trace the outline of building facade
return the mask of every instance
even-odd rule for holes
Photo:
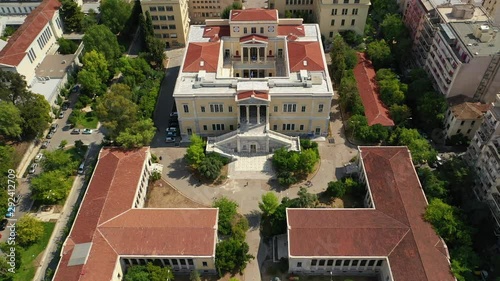
[[[370,5],[370,0],[269,0],[269,8],[278,10],[280,18],[286,15],[291,15],[296,17],[301,16],[319,24],[322,35],[329,40],[333,39],[334,35],[341,31],[352,30],[359,34],[363,34]]]
[[[445,137],[450,138],[455,135],[461,134],[468,138],[468,139],[472,139],[477,131],[481,125],[484,115],[490,107],[490,105],[486,104],[470,102],[465,101],[456,103],[449,100],[449,106],[445,116]]]
[[[186,45],[190,22],[188,8],[188,0],[141,0],[140,2],[143,13],[149,12],[152,18],[153,30],[155,37],[164,40],[166,48],[175,47],[181,47]]]
[[[231,6],[234,2],[242,4],[241,0],[214,0],[208,1],[194,0],[188,2],[189,8],[189,16],[191,25],[200,25],[205,24],[205,19],[220,19],[223,11],[226,7]]]
[[[482,123],[480,127],[473,138],[465,156],[466,161],[475,168],[478,175],[476,185],[473,189],[478,199],[487,202],[495,220],[495,234],[500,238],[500,95],[499,93],[493,106],[485,115]]]
[[[1,0],[0,3],[0,16],[14,16],[27,15],[31,13],[42,1],[41,0],[13,1],[5,0]]]
[[[410,153],[407,147],[389,147],[359,147],[358,165],[360,182],[366,185],[365,208],[337,209],[287,209],[288,260],[290,273],[317,275],[377,276],[378,280],[391,281],[456,281],[451,271],[448,251],[444,240],[438,236],[430,224],[424,220],[423,215],[428,204],[411,159]]]
[[[57,39],[63,35],[62,24],[59,14],[60,1],[54,0],[43,0],[29,15],[24,22],[9,39],[7,44],[0,52],[0,70],[16,72],[24,76],[29,87],[41,79],[46,79],[43,77],[37,77],[36,73],[36,69],[42,62],[47,55],[56,51],[52,48],[58,47],[57,43]]]
[[[189,209],[149,208],[145,207],[147,189],[153,166],[149,147],[128,151],[121,148],[107,147],[100,151],[97,164],[69,235],[63,245],[60,261],[54,275],[53,281],[122,280],[128,267],[134,265],[145,265],[150,262],[159,266],[171,266],[173,273],[189,273],[196,270],[203,274],[215,274],[215,247],[217,240],[217,225],[218,209],[210,208]]]
[[[277,10],[249,9],[245,10],[233,10],[229,20],[207,20],[207,26],[192,26],[189,38],[189,42],[174,93],[175,101],[179,116],[180,134],[185,141],[193,134],[215,138],[209,139],[210,146],[239,151],[268,152],[274,147],[280,147],[286,143],[298,150],[297,140],[289,136],[312,135],[327,136],[329,128],[329,114],[333,91],[327,68],[318,25],[302,23],[302,19],[279,19]],[[242,139],[252,140],[256,143],[241,144]]]
[[[495,22],[500,23],[500,1],[496,0],[483,0],[482,5],[490,17],[494,19]]]

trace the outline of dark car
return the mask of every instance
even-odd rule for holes
[[[5,229],[6,227],[9,222],[7,219],[3,219],[0,223],[0,231],[6,230]]]

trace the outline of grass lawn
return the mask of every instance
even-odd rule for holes
[[[87,114],[83,114],[76,119],[76,123],[75,127],[78,128],[83,128],[96,129],[97,127],[98,122],[98,118],[90,113],[85,113]]]
[[[22,252],[21,261],[21,267],[19,268],[14,276],[14,280],[24,281],[33,279],[36,270],[38,265],[35,261],[42,252],[46,247],[53,231],[56,223],[50,222],[43,222],[44,228],[44,232],[41,238],[37,243],[32,245],[27,248]]]

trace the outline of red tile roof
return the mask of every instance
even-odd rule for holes
[[[278,19],[278,12],[276,9],[272,10],[266,9],[246,9],[244,10],[231,10],[229,21],[277,21]]]
[[[301,70],[318,71],[326,70],[325,68],[322,51],[321,47],[319,42],[293,42],[287,41],[288,48],[288,52],[290,69],[291,72],[297,72]]]
[[[61,5],[58,0],[44,0],[37,8],[30,13],[24,22],[11,37],[8,41],[7,45],[0,51],[0,64],[12,66],[17,66],[25,56],[29,47],[32,43],[42,31],[45,26],[50,22],[54,15]]]
[[[268,92],[256,91],[244,91],[246,92],[241,92],[237,94],[237,101],[250,98],[251,97],[267,100],[269,99],[269,95]]]
[[[201,70],[205,70],[207,72],[216,72],[218,66],[220,47],[220,42],[203,42],[199,43],[190,43],[188,47],[187,52],[184,63],[183,72],[197,72]]]
[[[253,35],[244,36],[240,38],[240,42],[255,41],[253,40],[260,41],[268,42],[268,37],[259,35],[251,34]]]
[[[287,36],[291,34],[293,34],[299,37],[304,37],[305,35],[305,30],[303,25],[279,25],[278,28],[278,35],[283,36]]]
[[[355,78],[357,82],[359,93],[361,97],[363,105],[365,109],[365,115],[369,125],[380,124],[384,126],[393,126],[395,125],[392,119],[390,118],[388,109],[384,105],[380,99],[376,79],[376,73],[371,62],[366,57],[364,53],[358,53],[358,61],[354,69]]]
[[[148,154],[149,148],[143,148],[132,151],[126,151],[114,148],[103,148],[100,153],[98,162],[74,224],[62,250],[60,262],[55,275],[54,281],[110,280],[117,261],[120,255],[153,255],[176,256],[214,256],[217,225],[217,209],[133,209],[136,194],[143,170],[143,166]],[[85,265],[68,265],[69,261],[76,244],[92,243]]]
[[[442,239],[437,235],[430,224],[422,218],[428,203],[417,176],[407,147],[359,147],[362,161],[375,208],[357,209],[287,209],[288,229],[290,257],[330,257],[341,256],[388,257],[393,277],[397,281],[456,281],[450,270],[448,254]]]
[[[205,26],[203,36],[205,38],[213,38],[216,34],[218,38],[220,38],[224,36],[230,36],[230,31],[229,26]]]

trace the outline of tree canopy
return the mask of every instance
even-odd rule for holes
[[[100,6],[100,12],[102,24],[106,25],[115,35],[122,31],[126,23],[130,17],[132,12],[132,5],[130,2],[123,0],[102,0]]]
[[[225,197],[222,197],[216,200],[215,200],[212,206],[215,208],[219,208],[218,230],[221,235],[230,235],[232,232],[232,223],[237,213],[238,204],[235,202]]]
[[[149,145],[155,134],[156,130],[152,120],[148,118],[149,119],[143,119],[136,122],[131,125],[131,127],[125,128],[125,131],[120,132],[116,140],[117,142],[126,148],[135,148]]]
[[[51,204],[57,203],[66,198],[70,190],[72,182],[68,178],[66,174],[61,171],[57,170],[42,173],[36,177],[32,178],[31,182],[32,198],[39,201],[44,203]]]
[[[174,275],[170,266],[165,266],[165,267],[154,265],[153,263],[149,262],[146,266],[142,265],[135,265],[128,267],[127,272],[124,277],[124,281],[159,281],[174,280]]]
[[[397,145],[408,146],[408,149],[411,151],[413,162],[416,163],[432,162],[436,159],[437,153],[426,139],[421,136],[419,132],[415,129],[401,128],[397,128],[391,135],[389,141],[393,145]]]
[[[226,7],[221,14],[221,19],[229,19],[231,9],[232,10],[241,10],[243,7],[241,3],[239,2],[233,2],[231,5]]]
[[[16,222],[16,226],[17,238],[20,244],[26,246],[36,242],[40,239],[44,232],[44,227],[41,221],[36,218],[28,214],[23,216]]]
[[[204,148],[205,150],[205,143],[201,137],[195,134],[193,134],[190,139],[191,141],[186,153],[185,158],[190,166],[196,170],[205,157]]]
[[[278,207],[280,203],[278,197],[272,192],[268,192],[264,194],[263,194],[261,198],[262,202],[259,202],[259,208],[262,212],[264,217],[267,217],[271,215],[275,212]]]
[[[7,137],[20,137],[22,133],[22,127],[23,120],[21,117],[21,113],[19,109],[13,104],[7,101],[0,101],[0,135]]]
[[[114,65],[114,63],[122,54],[120,47],[118,43],[116,35],[105,25],[93,25],[87,29],[83,38],[84,43],[86,52],[89,52],[93,50],[103,54],[107,61],[110,66]]]
[[[231,238],[232,239],[225,240],[217,244],[215,262],[216,266],[222,273],[238,271],[241,272],[245,269],[247,264],[250,260],[254,258],[252,255],[248,254],[249,248],[248,244],[244,241],[239,240]]]
[[[371,60],[375,68],[378,69],[391,66],[392,60],[391,49],[384,39],[380,40],[376,40],[368,44],[366,52]]]
[[[76,32],[80,32],[82,29],[82,23],[85,16],[80,7],[75,1],[71,0],[61,0],[62,5],[60,11],[61,15],[60,16],[63,22],[64,29],[67,33]]]

